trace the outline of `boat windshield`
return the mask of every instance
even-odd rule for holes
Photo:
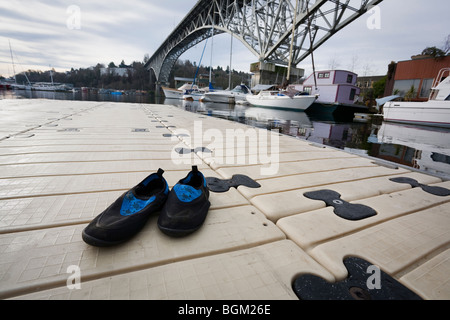
[[[249,91],[246,86],[242,85],[239,85],[235,87],[232,91],[235,92],[249,93]]]

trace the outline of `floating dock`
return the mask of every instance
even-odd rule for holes
[[[404,298],[403,291],[408,290],[425,300],[450,300],[450,182],[436,177],[294,138],[222,119],[184,111],[174,106],[120,103],[42,100],[0,100],[0,299],[144,299],[195,300],[199,299],[294,300],[311,297],[318,298],[301,280],[306,276],[324,280],[321,291],[326,298],[334,290],[355,298],[372,298],[377,291],[388,290],[387,298]],[[126,243],[110,248],[91,247],[82,241],[81,233],[85,226],[123,193],[162,167],[170,187],[187,175],[194,163],[207,178],[232,179],[236,175],[245,175],[260,186],[232,185],[227,192],[210,192],[211,207],[204,225],[192,235],[182,238],[172,238],[160,232],[156,224],[157,216],[152,216],[142,231]],[[351,277],[347,258],[358,258],[374,268],[364,268],[359,288],[339,286]],[[394,290],[384,279],[387,275],[396,281]]]

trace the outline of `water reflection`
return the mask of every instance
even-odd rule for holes
[[[448,179],[450,176],[450,137],[449,130],[433,128],[403,125],[385,122],[380,127],[378,131],[377,136],[379,146],[379,157],[396,162],[403,162],[415,168],[434,174],[445,173]],[[387,152],[388,146],[396,146],[394,152]],[[391,160],[394,155],[397,158]]]
[[[104,94],[96,92],[88,91],[64,92],[43,91],[27,90],[9,90],[7,91],[0,91],[0,98],[17,99],[39,99],[62,100],[87,101],[108,101],[115,102],[138,103],[155,103],[155,96],[137,93],[131,93],[112,94],[106,93]]]
[[[343,122],[342,117],[338,116],[341,121],[337,121],[333,115],[327,113],[322,116],[316,113],[312,115],[307,112],[299,112],[246,106],[211,103],[204,104],[197,102],[175,101],[169,99],[164,102],[192,112],[202,113],[209,116],[218,117],[240,122],[257,127],[273,130],[305,140],[345,150],[352,153],[378,158],[407,166],[446,179],[450,179],[450,130],[427,127],[403,125],[383,122],[380,117],[375,117],[366,123],[354,122],[352,118]]]
[[[378,158],[415,168],[421,171],[437,175],[445,179],[450,179],[450,129],[439,129],[427,127],[411,126],[382,122],[380,118],[364,123],[354,122],[352,117],[343,117],[342,113],[337,115],[328,113],[297,112],[228,104],[191,102],[173,99],[156,98],[150,95],[128,94],[117,95],[82,92],[73,93],[28,91],[6,91],[0,92],[0,98],[25,98],[29,99],[38,98],[62,100],[103,101],[174,105],[181,109],[202,114],[213,117],[218,117],[250,125],[255,127],[273,130],[305,140],[345,150],[354,153]]]

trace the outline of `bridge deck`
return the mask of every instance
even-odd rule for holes
[[[371,160],[330,148],[316,146],[288,136],[264,136],[257,130],[238,123],[187,112],[173,106],[42,100],[1,100],[0,105],[0,298],[9,299],[299,299],[292,288],[293,281],[301,275],[314,274],[330,282],[343,281],[349,276],[343,262],[349,256],[363,258],[381,269],[425,299],[450,299],[449,273],[450,269],[450,196],[437,196],[408,184],[391,182],[392,177],[410,177],[422,184],[450,188],[450,182],[405,169],[382,166]],[[175,239],[162,234],[156,226],[156,216],[151,218],[139,234],[124,244],[110,248],[94,248],[83,242],[80,231],[121,194],[161,167],[171,187],[189,171],[194,162],[206,177],[229,179],[235,174],[244,174],[260,183],[260,188],[238,187],[223,193],[211,193],[211,208],[204,226],[197,232],[185,238]],[[329,189],[338,192],[343,200],[375,209],[377,215],[356,221],[341,218],[324,202],[304,197],[305,192]],[[205,143],[208,134],[217,138],[235,132],[253,133],[258,132],[258,146],[274,151],[269,161],[247,144],[234,146]],[[209,147],[214,152],[185,153],[183,160],[172,153],[175,147],[195,148],[200,146]],[[74,284],[70,266],[78,266],[81,273],[81,289],[70,289]],[[258,164],[249,164],[251,154],[257,157]],[[245,163],[238,157],[245,154]]]

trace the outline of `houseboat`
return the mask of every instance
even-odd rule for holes
[[[351,105],[355,103],[359,96],[360,92],[360,88],[356,86],[356,83],[358,75],[352,72],[343,70],[327,70],[323,71],[317,71],[309,76],[304,82],[302,87],[298,88],[302,91],[308,92],[313,95],[318,94],[319,96],[316,103],[327,105],[337,105],[341,104],[346,105]]]
[[[318,100],[307,110],[310,115],[320,117],[332,117],[337,121],[351,121],[355,118],[355,113],[368,113],[368,107],[356,104],[360,94],[361,90],[356,84],[358,75],[352,72],[344,70],[326,70],[322,71],[317,71],[309,76],[302,85],[297,85],[296,89],[311,93],[319,96]]]

